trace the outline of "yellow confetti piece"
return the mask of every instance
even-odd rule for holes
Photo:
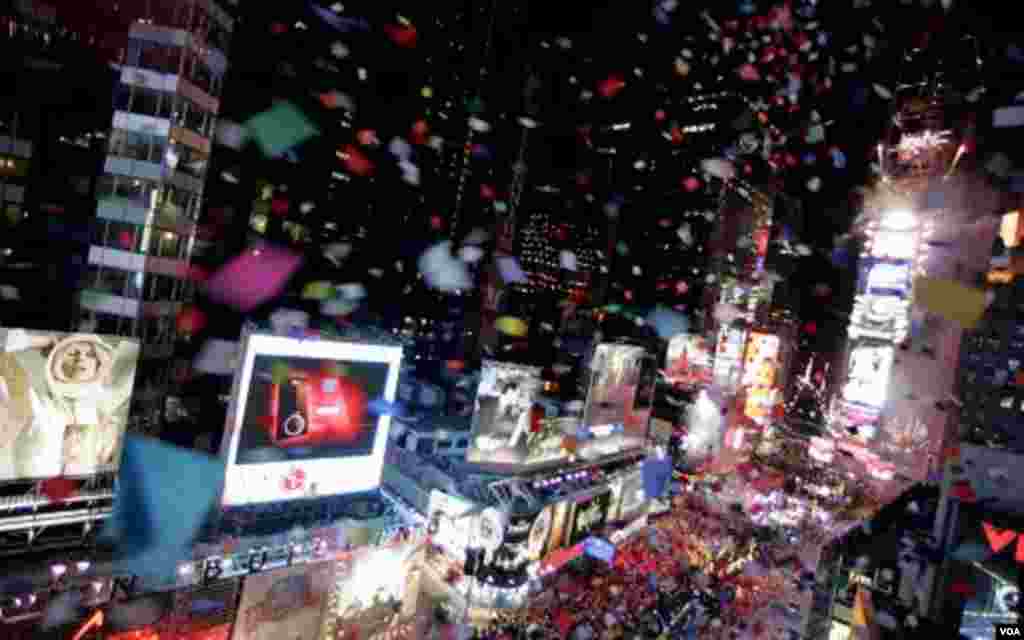
[[[526,322],[516,317],[505,316],[497,319],[495,323],[495,328],[503,334],[515,337],[523,337],[527,335],[528,331],[528,326]]]
[[[302,292],[302,299],[325,300],[333,296],[334,290],[334,284],[324,281],[314,281],[305,285]]]

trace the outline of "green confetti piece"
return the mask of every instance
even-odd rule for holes
[[[316,126],[296,107],[289,102],[283,100],[270,109],[251,118],[245,123],[247,128],[265,156],[276,157],[320,133]]]
[[[485,110],[485,105],[483,101],[480,97],[474,97],[468,101],[467,106],[467,110],[472,114],[477,115],[483,113]]]
[[[616,251],[620,256],[624,256],[629,254],[629,249],[627,244],[623,241],[619,241],[616,246]]]
[[[332,283],[324,281],[313,281],[304,286],[301,298],[305,299],[322,301],[333,297],[335,293],[335,288]]]
[[[287,363],[280,361],[273,363],[271,370],[271,379],[273,384],[283,385],[287,383],[291,374],[291,368]]]

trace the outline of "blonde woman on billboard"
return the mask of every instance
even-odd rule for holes
[[[0,480],[45,478],[66,475],[89,475],[117,461],[118,448],[124,431],[139,349],[137,343],[122,339],[115,347],[96,335],[31,334],[20,330],[7,330],[5,350],[0,353]]]

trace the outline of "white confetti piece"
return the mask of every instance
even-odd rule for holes
[[[442,291],[451,292],[472,288],[472,279],[464,263],[456,258],[451,253],[452,245],[451,241],[444,241],[430,248],[420,256],[418,263],[420,272],[429,286]]]

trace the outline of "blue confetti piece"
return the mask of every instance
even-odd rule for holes
[[[839,169],[845,169],[847,165],[847,157],[842,151],[837,149],[833,149],[830,153],[832,161],[834,168]]]
[[[152,439],[129,435],[125,443],[113,513],[104,530],[104,536],[114,540],[133,566],[148,568],[149,561],[153,560],[153,569],[166,568],[166,563],[174,563],[188,548],[196,532],[221,494],[224,477],[224,464],[215,458],[162,443]]]
[[[346,18],[339,15],[329,10],[323,8],[312,2],[310,6],[314,12],[325,22],[339,31],[345,33],[353,31],[363,31],[365,32],[370,30],[369,24],[366,20]]]

